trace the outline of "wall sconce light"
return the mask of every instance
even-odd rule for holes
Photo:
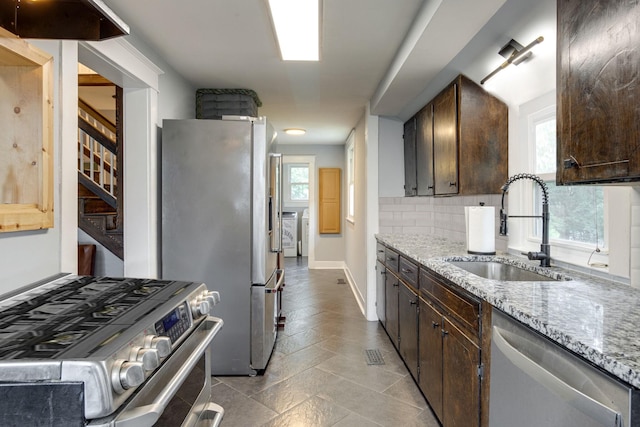
[[[530,49],[544,40],[543,36],[540,36],[528,45],[524,47],[512,38],[498,53],[508,59],[497,68],[484,78],[481,80],[481,84],[483,84],[497,73],[511,64],[518,65],[529,58],[532,54]]]

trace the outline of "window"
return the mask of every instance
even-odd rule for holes
[[[309,169],[308,164],[285,164],[285,204],[289,206],[299,206],[303,207],[308,205],[309,199]]]
[[[601,248],[606,246],[605,236],[604,205],[605,201],[603,188],[598,186],[556,186],[555,180],[556,164],[556,124],[555,107],[549,107],[531,115],[529,120],[530,138],[533,153],[531,161],[533,172],[544,180],[548,186],[550,219],[549,234],[552,244],[585,249]],[[533,182],[533,201],[536,215],[541,215],[542,196],[540,187]],[[536,239],[540,239],[542,232],[541,221],[533,221],[531,236]]]
[[[346,143],[347,161],[347,220],[353,223],[355,219],[355,168],[354,137],[354,132],[352,131]]]

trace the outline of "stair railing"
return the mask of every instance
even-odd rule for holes
[[[97,187],[112,197],[116,199],[117,174],[117,149],[115,127],[96,111],[83,102],[79,102],[78,119],[78,171]]]

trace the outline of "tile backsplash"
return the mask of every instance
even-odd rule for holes
[[[499,235],[499,213],[501,201],[501,195],[481,195],[479,196],[438,197],[379,197],[379,233],[421,234],[442,237],[461,242],[466,242],[466,234],[464,206],[477,206],[482,202],[487,206],[496,206],[496,251],[506,251],[508,243],[507,237]]]

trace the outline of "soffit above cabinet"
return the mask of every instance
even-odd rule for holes
[[[129,26],[125,23],[110,9],[100,0],[10,0],[2,2],[0,6],[0,26],[22,38],[88,40],[97,41],[129,34]]]

